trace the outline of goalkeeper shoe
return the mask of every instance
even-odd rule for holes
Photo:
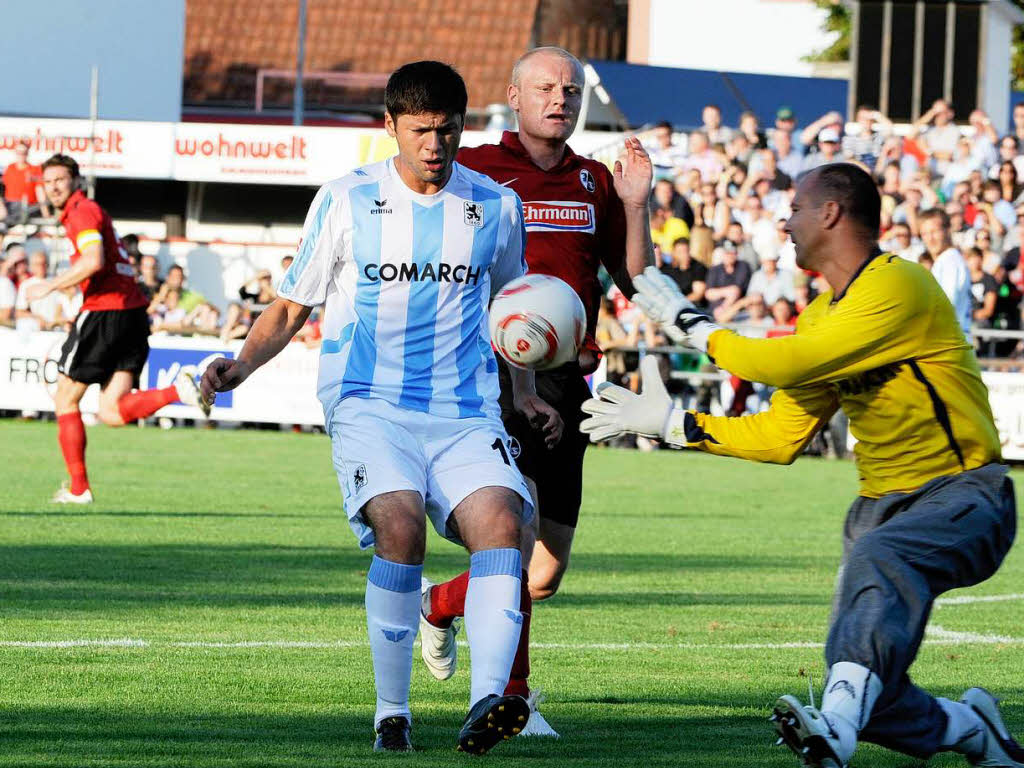
[[[530,708],[530,713],[526,725],[518,735],[521,736],[560,738],[560,734],[554,730],[539,711],[538,706],[544,699],[541,693],[540,689],[531,690],[527,702]]]
[[[211,404],[204,399],[195,378],[197,371],[193,366],[183,366],[174,380],[174,385],[181,403],[199,408],[204,417],[208,418],[211,410]]]
[[[93,503],[94,499],[90,489],[88,489],[79,494],[73,494],[65,483],[54,495],[51,499],[51,503],[62,504],[88,504]]]
[[[835,716],[824,714],[814,707],[801,705],[795,697],[786,695],[777,700],[770,718],[778,735],[776,745],[787,745],[804,764],[813,768],[845,768],[856,747],[856,740],[852,726],[843,727],[834,720]]]
[[[373,749],[374,752],[413,752],[410,735],[412,730],[408,719],[402,716],[394,716],[383,719],[376,729],[376,737]]]
[[[456,672],[457,656],[456,636],[459,630],[459,619],[454,619],[449,627],[439,627],[429,622],[427,616],[430,611],[430,592],[433,586],[425,577],[421,581],[421,590],[422,600],[420,622],[421,655],[431,674],[438,680],[447,680]]]
[[[474,754],[483,754],[501,741],[510,739],[522,731],[529,717],[530,707],[526,699],[517,695],[500,696],[492,694],[481,699],[471,708],[459,733],[458,750]]]
[[[972,765],[990,768],[1024,768],[1024,749],[1012,738],[1003,721],[998,708],[998,699],[983,688],[976,687],[970,689],[963,694],[960,702],[970,707],[979,716],[985,727],[983,747],[980,752],[966,754],[967,759]]]

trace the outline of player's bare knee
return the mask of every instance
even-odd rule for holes
[[[548,570],[535,576],[531,569],[529,585],[531,597],[534,601],[543,601],[555,595],[559,589],[565,570],[564,568],[553,570]]]
[[[105,425],[114,427],[123,426],[125,422],[117,406],[104,405],[102,402],[100,408],[97,414],[98,419]]]

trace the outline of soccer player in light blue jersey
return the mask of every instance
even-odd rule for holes
[[[394,71],[387,84],[385,128],[398,142],[399,155],[358,169],[321,187],[310,207],[299,250],[278,291],[279,298],[257,319],[237,360],[219,359],[209,365],[202,382],[204,397],[232,389],[279,352],[303,324],[314,306],[325,304],[318,388],[348,518],[362,548],[375,547],[366,590],[366,607],[377,694],[375,751],[411,751],[409,693],[413,648],[419,622],[427,517],[442,536],[464,545],[471,554],[466,616],[472,663],[470,709],[459,735],[459,749],[479,754],[522,730],[530,711],[525,698],[503,695],[520,633],[520,525],[534,514],[529,493],[508,451],[508,437],[500,419],[498,371],[488,336],[487,306],[501,286],[525,273],[523,207],[515,192],[454,162],[464,123],[468,95],[461,77],[446,64],[423,60]],[[536,395],[532,372],[515,371],[516,408],[552,441],[559,440],[563,424],[555,411]]]

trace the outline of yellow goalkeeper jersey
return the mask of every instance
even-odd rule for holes
[[[745,379],[777,387],[768,412],[736,418],[695,415],[702,434],[688,436],[694,447],[708,452],[768,462],[789,463],[797,457],[813,435],[840,407],[848,414],[851,432],[858,440],[855,450],[862,495],[875,498],[891,493],[914,491],[932,478],[953,474],[1001,459],[999,439],[975,355],[959,325],[951,304],[929,271],[916,264],[887,253],[867,260],[842,296],[834,297],[831,291],[818,296],[799,317],[795,335],[771,339],[751,339],[723,329],[711,335],[707,351],[721,368]]]

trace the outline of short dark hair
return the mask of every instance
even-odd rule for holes
[[[181,272],[184,277],[184,270],[182,266],[178,264],[171,264],[167,270],[168,276],[172,271],[177,270]]]
[[[678,238],[673,241],[672,245],[673,249],[678,245],[682,244],[689,245],[689,238],[684,236]]]
[[[670,131],[674,129],[670,121],[665,120],[657,122],[654,127],[655,129],[666,128],[670,130]]]
[[[951,227],[951,222],[949,214],[943,208],[931,208],[919,214],[918,221],[919,225],[928,220],[933,219],[938,219],[946,230]]]
[[[817,169],[815,184],[819,198],[837,202],[844,208],[844,213],[874,237],[880,231],[880,217],[881,201],[878,189],[871,175],[856,165],[849,163],[840,162],[823,165]]]
[[[385,108],[394,120],[404,114],[440,113],[450,116],[460,115],[464,118],[467,110],[468,96],[464,81],[454,68],[442,62],[426,60],[405,64],[394,71],[389,78],[385,90]]]
[[[77,179],[81,176],[78,164],[71,156],[58,153],[53,155],[41,164],[44,171],[50,167],[64,167],[68,169],[72,179]]]
[[[126,247],[137,247],[139,241],[139,237],[137,234],[129,233],[121,237],[122,244]]]

